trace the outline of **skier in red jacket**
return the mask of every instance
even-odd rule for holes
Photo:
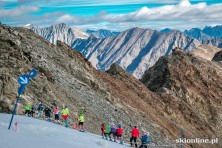
[[[137,126],[133,126],[135,127],[132,129],[131,135],[132,137],[130,139],[130,143],[132,147],[133,145],[132,141],[134,141],[135,147],[136,148],[137,148],[137,138],[141,136],[140,135],[138,128],[137,130]]]
[[[106,131],[106,128],[104,124],[102,124],[101,129],[102,134],[101,132],[101,134],[103,139],[107,136],[105,135]]]
[[[118,124],[118,128],[116,130],[116,136],[120,142],[120,144],[124,144],[121,137],[122,137],[123,131],[122,124]],[[114,139],[114,142],[116,142],[116,139]]]

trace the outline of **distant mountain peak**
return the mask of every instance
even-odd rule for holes
[[[137,78],[141,77],[146,69],[150,67],[162,56],[171,54],[172,50],[176,47],[184,48],[186,51],[190,51],[200,45],[201,43],[195,39],[188,37],[183,33],[177,30],[172,31],[167,33],[160,32],[156,30],[148,29],[144,29],[139,27],[135,27],[124,31],[117,35],[107,38],[101,39],[89,38],[86,40],[79,40],[73,43],[73,47],[81,52],[92,64],[94,66],[102,71],[106,71],[113,63],[117,64]]]
[[[74,27],[70,27],[64,23],[58,23],[60,24],[55,24],[49,27],[45,27],[41,28],[35,27],[32,28],[33,31],[46,39],[51,42],[51,43],[56,44],[57,40],[59,40],[71,46],[74,41],[79,38],[84,39],[86,39],[90,36],[87,33],[78,28]]]

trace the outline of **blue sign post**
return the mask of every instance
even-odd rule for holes
[[[21,75],[18,79],[18,83],[20,84],[20,88],[18,90],[18,95],[15,105],[12,115],[9,125],[8,129],[10,130],[11,126],[14,116],[14,115],[16,112],[17,105],[19,101],[20,97],[20,95],[24,92],[25,88],[29,83],[31,78],[32,78],[36,77],[38,73],[37,74],[37,70],[33,69],[32,69],[29,74],[25,74]]]

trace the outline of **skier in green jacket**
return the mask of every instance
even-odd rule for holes
[[[32,107],[30,102],[28,102],[24,108],[25,110],[25,115],[27,116],[31,116],[31,113]]]
[[[84,117],[83,112],[79,112],[79,120],[78,118],[79,124],[79,130],[83,132],[84,132],[84,121],[85,121]]]
[[[106,125],[106,130],[105,128],[106,132],[106,135],[105,133],[106,137],[106,140],[108,140],[108,136],[111,141],[110,130],[111,132],[111,127],[108,123],[108,125]]]

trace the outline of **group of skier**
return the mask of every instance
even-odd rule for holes
[[[112,141],[117,142],[117,138],[120,142],[120,144],[123,144],[122,137],[123,131],[122,124],[118,124],[117,129],[114,123],[110,123],[112,124],[106,124],[108,125],[102,124],[101,127],[101,132],[102,138],[108,140]],[[141,138],[140,137],[140,133],[136,126],[133,127],[131,134],[130,143],[131,147],[134,147],[135,146],[136,148],[138,147],[137,140],[138,138],[142,139],[141,140],[141,144],[139,148],[148,148],[146,147],[150,144],[149,137],[149,132],[143,131],[142,134]],[[133,146],[133,142],[134,142],[134,146]]]
[[[37,114],[37,118],[39,119],[43,119],[43,118],[48,121],[52,121],[51,114],[52,112],[54,115],[54,119],[55,123],[62,124],[62,122],[60,122],[60,116],[61,116],[64,123],[65,127],[68,127],[68,123],[69,111],[67,104],[65,107],[63,104],[63,107],[61,111],[59,110],[58,106],[55,107],[53,111],[53,113],[47,104],[45,108],[42,102],[39,102],[37,108],[34,104],[33,106],[29,103],[26,104],[24,108],[25,110],[25,115],[29,116],[34,117],[35,113]],[[103,139],[109,140],[115,142],[118,140],[120,141],[120,144],[123,144],[122,136],[123,132],[123,128],[121,123],[118,124],[116,128],[116,125],[113,123],[105,125],[106,124],[102,124],[101,126],[101,130],[102,132],[101,134]],[[149,139],[149,132],[143,131],[142,130],[142,135],[140,138],[140,133],[136,126],[133,127],[131,134],[130,143],[131,147],[138,147],[137,140],[139,137],[141,141],[141,144],[139,148],[147,148],[147,145],[150,144]],[[84,117],[83,112],[79,112],[78,125],[77,124],[72,128],[77,129],[81,130],[79,131],[84,131]],[[133,144],[134,142],[134,146]]]
[[[62,122],[60,122],[60,116],[61,116],[64,123],[65,127],[68,127],[68,123],[69,111],[67,104],[65,107],[63,104],[63,107],[61,111],[59,110],[58,106],[55,107],[53,111],[53,112],[52,111],[48,105],[47,104],[45,108],[43,104],[41,101],[40,101],[37,109],[35,105],[31,106],[31,104],[29,103],[26,104],[24,108],[25,110],[25,115],[28,116],[34,117],[34,114],[37,113],[37,118],[40,119],[44,119],[51,122],[52,121],[51,114],[53,113],[54,115],[54,119],[55,123],[60,124],[62,124]],[[74,125],[76,130],[77,128],[81,131],[84,131],[84,117],[83,112],[79,112],[78,125],[79,126]]]

